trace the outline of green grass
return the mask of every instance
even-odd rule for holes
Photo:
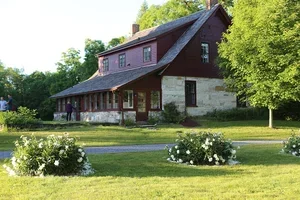
[[[281,149],[281,145],[262,145],[242,146],[237,153],[237,157],[241,164],[232,166],[190,166],[179,164],[166,162],[166,152],[162,151],[156,152],[89,155],[90,160],[93,166],[97,171],[94,175],[87,177],[47,177],[43,178],[23,177],[8,177],[3,168],[0,168],[0,180],[1,184],[0,193],[0,199],[117,199],[298,199],[300,191],[300,183],[299,179],[300,169],[300,158],[278,153]]]
[[[118,126],[100,126],[78,127],[71,127],[63,129],[56,129],[43,131],[25,132],[0,132],[0,151],[7,150],[12,150],[14,147],[14,141],[22,135],[30,135],[33,133],[38,137],[45,137],[52,134],[62,134],[67,131],[71,136],[75,136],[79,138],[79,144],[83,144],[86,146],[98,146],[119,145],[142,144],[167,143],[173,143],[177,137],[177,133],[183,133],[192,130],[201,131],[199,130],[219,132],[224,133],[225,137],[234,140],[284,140],[290,136],[293,130],[298,131],[300,128],[300,122],[286,121],[274,121],[276,128],[272,129],[268,128],[268,121],[238,121],[226,122],[204,121],[200,121],[201,126],[194,128],[183,127],[180,125],[164,125],[158,126],[158,130],[154,130],[145,128],[135,128],[129,129]]]

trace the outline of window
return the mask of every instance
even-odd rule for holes
[[[104,58],[106,59],[103,59],[103,71],[109,71],[109,65],[108,58]]]
[[[151,91],[151,109],[160,109],[160,91]]]
[[[133,108],[133,91],[131,90],[126,90],[124,91],[123,102],[123,108]]]
[[[89,104],[89,100],[88,97],[90,96],[86,95],[84,97],[84,110],[87,111],[88,111],[89,107],[88,108]]]
[[[125,54],[121,54],[120,56],[119,54],[119,67],[121,68],[126,66],[126,58]]]
[[[209,44],[207,43],[201,43],[201,59],[202,63],[209,63]]]
[[[100,93],[100,110],[104,110],[105,108],[105,93]]]
[[[106,105],[106,109],[111,109],[112,107],[112,92],[107,92],[106,95],[107,93],[106,98],[107,102]]]
[[[151,61],[151,47],[150,46],[148,47],[143,48],[143,60],[144,62],[148,62]]]
[[[65,112],[66,111],[65,108],[65,102],[67,100],[63,98],[62,101],[62,111]]]
[[[196,82],[194,81],[186,81],[185,84],[185,92],[186,106],[196,106]]]
[[[101,94],[102,93],[97,93],[96,96],[97,96],[96,103],[97,101],[96,106],[97,106],[97,110],[100,110],[100,100],[101,96],[100,98]]]
[[[113,94],[113,99],[114,105],[113,103],[113,108],[116,109],[118,108],[118,101],[119,103],[118,99],[119,95],[118,94],[120,93],[116,92],[114,93]]]
[[[58,103],[57,112],[61,112],[61,99],[58,99],[57,101]]]

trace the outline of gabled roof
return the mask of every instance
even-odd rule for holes
[[[171,31],[189,23],[191,23],[195,21],[199,18],[206,12],[208,11],[204,10],[197,12],[192,14],[164,24],[147,29],[137,32],[124,43],[106,51],[102,52],[98,54],[100,56],[108,54],[112,52],[117,51],[130,46],[135,45],[138,43],[140,43],[151,40],[151,39],[155,39],[156,37]]]
[[[57,98],[95,92],[114,90],[125,85],[151,74],[164,69],[169,64],[173,61],[198,31],[208,19],[209,17],[213,15],[215,11],[221,7],[220,5],[216,5],[210,10],[201,11],[191,16],[198,16],[197,20],[188,28],[174,44],[167,52],[159,61],[156,65],[145,67],[136,68],[131,70],[124,71],[110,74],[103,76],[97,76],[91,79],[85,81],[63,91],[51,96],[51,98]]]

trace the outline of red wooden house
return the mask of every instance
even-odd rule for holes
[[[132,26],[133,33],[132,37],[122,44],[99,54],[99,70],[94,76],[87,80],[52,96],[57,99],[57,109],[54,115],[54,119],[60,119],[65,113],[65,103],[70,100],[77,108],[77,112],[73,116],[76,120],[118,123],[125,119],[130,118],[137,121],[146,121],[150,115],[159,115],[165,103],[175,102],[180,110],[192,116],[204,114],[215,109],[227,109],[236,107],[236,100],[235,95],[226,91],[223,80],[214,61],[217,55],[217,42],[220,42],[222,34],[230,24],[230,19],[220,4],[213,5],[209,2],[207,9],[159,26],[140,31],[137,24]]]

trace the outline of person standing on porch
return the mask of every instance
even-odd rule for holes
[[[10,95],[8,95],[7,108],[8,111],[12,111],[13,101],[12,96]]]
[[[5,101],[3,97],[1,97],[0,100],[0,112],[2,112],[6,111],[6,106],[7,102]]]
[[[71,101],[68,101],[66,106],[67,118],[66,116],[67,121],[71,121],[73,109],[76,110],[75,107],[73,107],[71,103],[69,102]]]

